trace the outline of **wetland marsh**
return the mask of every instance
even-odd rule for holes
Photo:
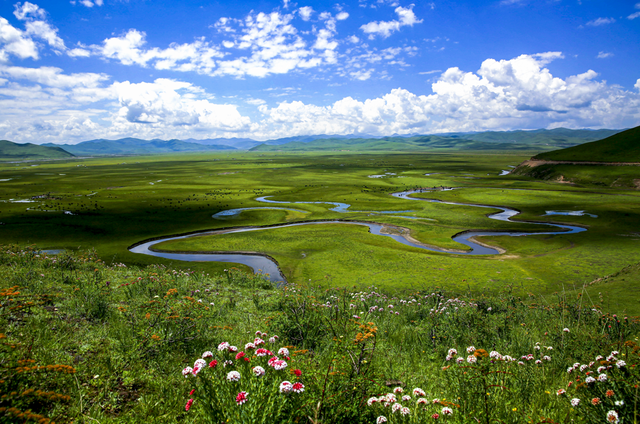
[[[512,285],[519,291],[547,294],[564,289],[576,289],[637,261],[640,192],[628,189],[569,185],[511,175],[499,176],[500,171],[529,157],[530,153],[506,154],[490,153],[372,154],[328,153],[224,153],[211,154],[106,158],[27,163],[4,163],[0,165],[1,220],[0,239],[5,243],[35,243],[42,249],[94,248],[102,259],[140,265],[159,262],[176,267],[184,263],[175,258],[154,258],[129,252],[128,248],[146,240],[224,228],[274,226],[299,222],[346,220],[379,224],[398,239],[415,241],[414,246],[369,233],[366,227],[335,224],[287,227],[269,231],[229,232],[209,237],[193,237],[157,244],[156,249],[180,252],[256,252],[276,260],[287,282],[315,281],[325,285],[371,285],[410,289],[436,285],[458,290],[497,291]],[[498,255],[462,256],[451,253],[465,249],[452,237],[462,234],[469,236],[492,233],[475,239],[504,253]],[[233,267],[251,269],[231,262],[214,263],[196,262],[188,265],[210,273]],[[403,199],[391,194],[427,188],[430,202]],[[506,217],[521,213],[510,221],[486,219],[503,208],[512,210]],[[522,233],[540,232],[520,238],[503,236],[504,232]],[[574,230],[558,234],[556,225],[571,226]],[[425,251],[425,244],[440,251]]]

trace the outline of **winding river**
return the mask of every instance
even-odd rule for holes
[[[575,233],[586,231],[584,227],[533,221],[517,221],[535,225],[544,225],[558,228],[558,230],[539,232],[489,231],[464,231],[452,237],[453,240],[470,248],[470,250],[452,250],[442,249],[417,242],[407,235],[389,234],[384,231],[388,226],[370,222],[331,220],[326,220],[257,227],[239,227],[205,231],[184,235],[166,237],[143,242],[128,248],[131,252],[169,259],[185,261],[206,261],[239,263],[251,267],[254,271],[269,275],[269,279],[274,282],[286,282],[275,259],[263,254],[234,252],[212,252],[204,253],[166,252],[153,250],[153,246],[162,242],[200,236],[265,230],[306,225],[334,224],[367,226],[372,234],[392,238],[400,243],[430,251],[460,255],[486,255],[502,253],[497,249],[481,244],[473,240],[474,237],[503,235],[510,236],[524,236],[534,234],[550,235]],[[451,202],[409,196],[423,191],[407,191],[391,194],[395,197],[411,201],[422,201],[501,210],[486,216],[489,218],[504,221],[509,221],[521,212],[514,209],[499,206]],[[349,211],[350,204],[335,202],[290,202],[270,200],[268,196],[255,199],[263,203],[282,204],[333,204],[332,211],[343,213],[369,211]],[[307,212],[289,208],[273,207],[232,209],[219,212],[212,217],[222,219],[239,214],[245,210],[275,209]],[[412,211],[370,211],[376,214],[396,214]]]

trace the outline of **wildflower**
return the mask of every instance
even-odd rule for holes
[[[562,395],[566,393],[566,390],[564,389],[558,389],[556,393],[558,396]]]
[[[460,364],[464,362],[464,358],[460,357],[459,357],[457,358],[456,359],[456,363]]]
[[[218,361],[214,359],[214,360],[209,363],[209,367],[212,368],[214,368],[216,365],[217,367]]]
[[[283,381],[280,385],[279,389],[280,393],[288,393],[292,391],[292,383],[288,381]]]
[[[300,377],[302,373],[303,372],[299,369],[295,369],[294,371],[293,369],[293,373],[298,377]]]
[[[287,348],[283,347],[278,350],[278,355],[287,356],[289,356],[289,350]]]
[[[600,373],[601,373],[606,370],[606,367],[602,366],[601,366],[597,368],[597,372]]]
[[[413,391],[413,395],[416,396],[426,396],[426,393],[420,388],[414,388]]]
[[[385,423],[387,422],[387,418],[383,416],[379,416],[376,420],[376,424],[380,424]]]
[[[438,413],[434,413],[431,417],[434,419],[437,419],[435,420],[439,419],[439,415]]]
[[[600,398],[596,398],[598,397],[591,399],[591,403],[594,405],[598,405],[601,401]]]
[[[616,401],[613,403],[617,406],[622,406],[624,405],[624,401],[622,400],[618,400],[620,401]]]
[[[607,397],[611,397],[615,395],[614,391],[609,389],[610,390],[607,390],[605,394]]]
[[[572,406],[576,407],[580,403],[580,399],[576,398],[572,398],[570,402]]]
[[[242,391],[237,395],[236,399],[236,403],[239,405],[241,405],[247,401],[247,397],[248,393],[244,391]]]
[[[256,348],[255,344],[250,342],[248,343],[246,343],[244,349],[247,350],[251,350]]]
[[[230,344],[227,342],[223,342],[219,344],[217,348],[218,351],[225,351],[229,350]]]
[[[477,358],[473,355],[469,355],[466,360],[467,360],[468,363],[475,363],[477,362]]]
[[[265,344],[265,341],[263,339],[259,338],[255,338],[253,343],[255,346],[259,346]]]
[[[190,367],[185,367],[182,371],[183,376],[188,377],[188,375],[192,373],[193,369]]]
[[[194,399],[192,398],[188,400],[185,406],[185,410],[188,411],[191,407],[194,401]]]
[[[202,354],[202,358],[206,358],[213,357],[213,353],[211,351],[207,351]]]
[[[626,366],[626,362],[621,360],[619,360],[616,362],[616,366],[619,368],[623,368],[622,367]]]
[[[434,404],[436,404],[440,403],[440,399],[436,398],[432,400],[433,405]]]
[[[229,360],[225,360],[225,363],[224,361],[223,365],[226,369],[227,366],[233,365],[233,361]]]
[[[238,348],[235,346],[229,346],[228,351],[232,353],[234,353],[238,351]]]
[[[397,387],[393,389],[393,393],[396,394],[404,393],[403,392],[403,388],[401,387]]]
[[[402,395],[402,400],[405,401],[410,401],[411,399],[412,398],[408,395],[404,395],[403,397]]]
[[[252,372],[258,377],[266,375],[265,374],[265,369],[259,366],[257,366],[252,368]]]
[[[601,355],[597,355],[599,356],[596,356],[595,360],[598,361],[602,360],[603,358],[603,356]]]
[[[597,378],[597,379],[599,382],[603,382],[607,381],[607,375],[605,374],[600,374]]]
[[[492,351],[489,356],[493,359],[502,359],[502,355],[498,352],[496,351]]]
[[[452,348],[448,350],[448,356],[452,356],[450,357],[456,356],[458,352],[457,351],[455,348]]]
[[[394,403],[392,406],[392,413],[395,413],[401,410],[402,409],[402,405],[399,403]]]
[[[400,411],[401,414],[404,415],[409,415],[410,413],[410,409],[407,407],[402,407]]]
[[[240,352],[236,354],[235,359],[238,360],[244,357],[245,355],[245,353],[244,352]]]
[[[619,418],[617,412],[613,410],[611,410],[607,412],[607,422],[612,423],[617,423],[619,422]]]
[[[581,365],[580,367],[580,371],[583,372],[588,368],[588,365]]]
[[[302,383],[298,382],[297,382],[293,384],[292,387],[293,392],[297,393],[301,393],[304,392],[304,386]]]
[[[546,355],[541,359],[548,361],[551,361],[551,357],[550,357]]]
[[[235,382],[239,381],[241,377],[239,372],[237,371],[230,371],[227,375],[227,380],[231,382]]]
[[[473,346],[470,346],[466,348],[467,352],[467,353],[471,354],[472,353],[477,349]]]
[[[376,397],[372,397],[367,400],[367,405],[370,406],[375,403],[378,402],[378,398]]]
[[[277,360],[272,365],[275,370],[281,370],[287,367],[287,362],[283,360]]]
[[[267,350],[263,348],[260,348],[256,350],[256,356],[261,357],[266,356],[268,351]]]
[[[537,360],[536,359],[535,364],[539,364],[538,365],[542,363],[542,361],[541,360]]]
[[[278,338],[278,336],[274,336],[268,339],[269,343],[276,343],[276,342]]]
[[[446,416],[446,415],[450,415],[454,412],[453,411],[452,409],[448,407],[444,407],[441,412],[442,412],[442,414]]]
[[[425,405],[429,403],[429,402],[426,398],[422,397],[417,400],[417,404],[423,404]]]
[[[596,379],[590,376],[589,376],[585,379],[585,383],[590,384],[596,382]]]
[[[565,328],[564,327],[563,332],[569,333],[570,332],[569,328]]]
[[[392,393],[388,393],[385,397],[385,401],[391,403],[395,403],[397,399],[396,400],[396,396]]]
[[[200,358],[201,359],[196,360],[194,364],[194,366],[192,372],[193,375],[197,375],[203,367],[204,368],[207,364],[205,360]]]

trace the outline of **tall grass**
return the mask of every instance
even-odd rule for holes
[[[216,422],[370,423],[375,422],[421,423],[439,420],[454,423],[499,423],[638,422],[639,404],[640,323],[637,318],[611,315],[576,296],[559,293],[556,298],[514,295],[508,287],[499,295],[464,295],[437,289],[388,292],[372,286],[364,290],[346,287],[329,289],[312,281],[304,286],[275,287],[262,277],[231,269],[219,275],[155,266],[140,268],[103,262],[91,251],[46,255],[34,247],[4,246],[0,250],[0,422]],[[266,362],[274,355],[287,364],[276,368]],[[257,355],[260,337],[272,354]],[[229,381],[231,370],[240,373],[240,381]],[[217,349],[226,342],[239,350]],[[256,366],[265,369],[264,377],[257,376]],[[289,391],[284,381],[299,385]],[[208,365],[194,373],[201,362]]]

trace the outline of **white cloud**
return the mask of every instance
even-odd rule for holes
[[[640,17],[640,11],[638,11],[628,16],[627,19],[632,20],[636,18]],[[636,3],[634,7],[636,8],[634,9],[640,9],[640,3]]]
[[[358,44],[360,41],[360,40],[357,36],[353,35],[351,36],[346,39],[350,42],[354,44]]]
[[[609,127],[618,128],[634,126],[640,121],[640,95],[596,80],[597,73],[591,70],[565,79],[554,77],[544,64],[553,58],[561,57],[560,53],[553,52],[537,55],[523,55],[510,60],[486,59],[476,73],[449,67],[432,86],[433,95],[417,95],[398,87],[380,98],[358,101],[349,97],[324,107],[295,102],[284,102],[273,108],[262,107],[265,118],[261,123],[261,130],[275,136],[279,134],[289,135],[327,133],[341,134],[368,133],[381,135],[456,131],[501,130],[564,126],[573,128],[594,127]],[[640,79],[635,85],[640,90]]]
[[[310,20],[313,13],[314,12],[312,7],[308,6],[304,6],[297,10],[300,16],[304,21],[308,21]]]
[[[216,65],[214,59],[223,57],[222,53],[203,39],[198,39],[191,43],[179,44],[173,43],[166,49],[153,48],[149,49],[144,48],[146,33],[131,29],[123,36],[110,38],[103,41],[103,46],[93,46],[102,56],[120,61],[123,65],[138,65],[144,67],[151,66],[160,70],[170,70],[186,72],[192,71],[204,74],[211,74]]]
[[[399,6],[394,10],[398,16],[399,20],[385,21],[374,21],[361,26],[360,28],[364,33],[369,34],[369,39],[374,39],[376,35],[382,36],[383,38],[387,38],[394,32],[399,31],[402,26],[412,26],[417,23],[423,22],[417,18],[412,9],[414,5],[410,5],[407,9]]]
[[[14,27],[4,18],[0,17],[0,63],[8,61],[10,55],[15,56],[21,59],[29,58],[38,59],[39,56],[36,44],[22,31]]]
[[[336,19],[340,21],[342,20],[346,20],[349,16],[349,13],[342,11],[336,15]]]
[[[610,57],[614,56],[614,54],[610,52],[608,52],[600,51],[598,55],[597,54],[597,58],[601,59]]]
[[[429,71],[420,72],[417,74],[422,75],[428,75],[436,73],[440,73],[443,71],[441,70],[431,70]]]
[[[29,2],[22,4],[19,2],[14,5],[14,14],[18,20],[37,19],[46,19],[46,12],[38,6]]]
[[[635,84],[634,87],[640,91],[640,79],[638,79]]]
[[[610,24],[615,22],[616,20],[613,18],[601,18],[601,17],[594,20],[587,22],[586,25],[591,26],[600,26]]]

